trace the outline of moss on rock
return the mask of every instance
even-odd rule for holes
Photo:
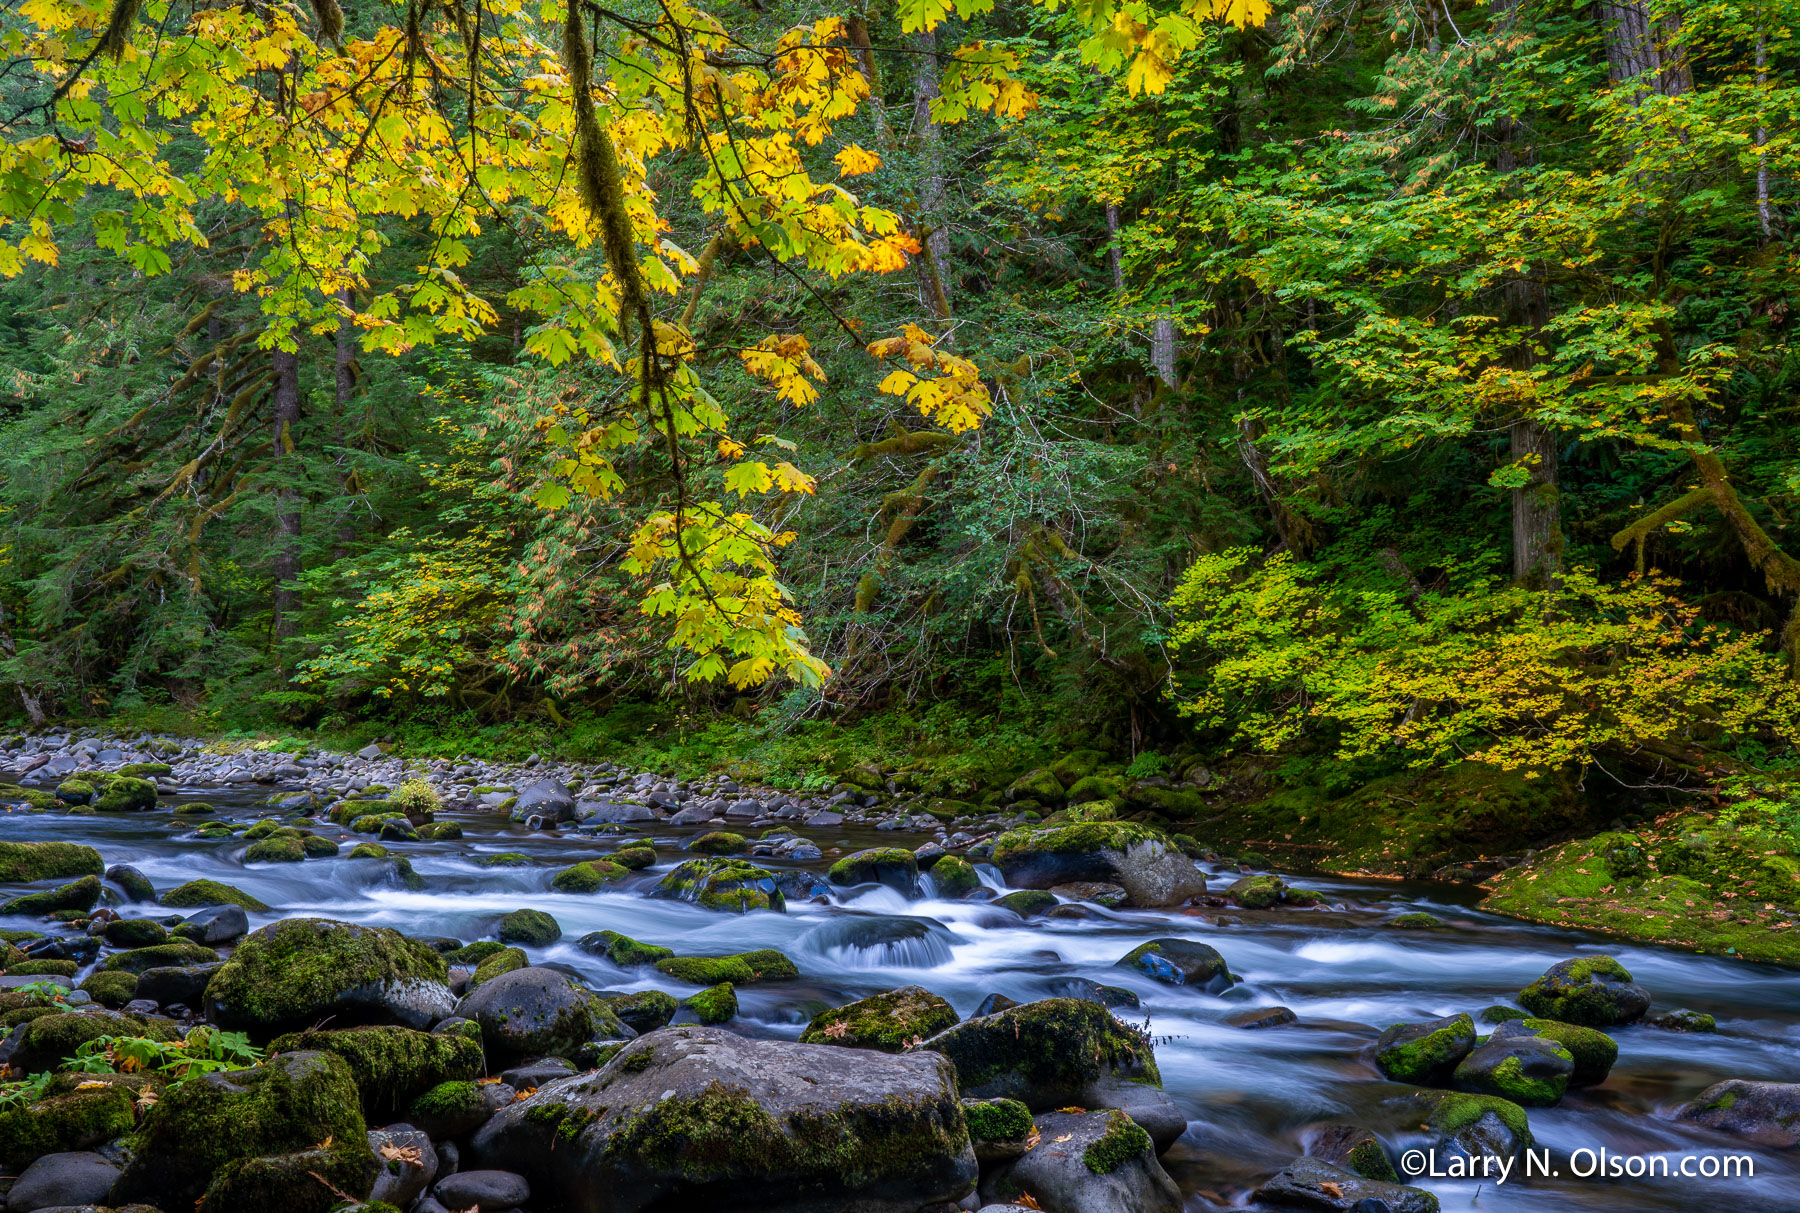
[[[103,1006],[114,1009],[122,1007],[134,997],[138,981],[137,974],[121,971],[100,971],[92,974],[83,981],[78,988],[84,990],[97,1002]]]
[[[54,879],[71,879],[89,875],[98,876],[104,872],[104,864],[98,851],[94,847],[64,842],[48,842],[30,843],[0,842],[0,884],[32,883]]]
[[[1392,1025],[1382,1032],[1375,1045],[1375,1063],[1386,1078],[1397,1082],[1432,1084],[1444,1082],[1474,1047],[1476,1035],[1472,1018],[1465,1013],[1436,1020]]]
[[[153,809],[157,806],[157,790],[155,785],[147,780],[123,775],[116,775],[107,780],[98,797],[92,803],[95,808],[102,811],[143,811]]]
[[[674,950],[665,947],[644,943],[610,930],[603,930],[583,936],[576,945],[584,951],[605,956],[615,964],[626,968],[646,966],[674,957]]]
[[[493,955],[506,950],[506,945],[495,940],[483,940],[471,943],[442,954],[447,964],[461,966],[476,966]]]
[[[1149,1037],[1115,1019],[1104,1006],[1083,1000],[1056,998],[1024,1004],[953,1026],[914,1047],[944,1054],[956,1066],[963,1095],[973,1097],[1008,1097],[1021,1099],[1038,1111],[1076,1102],[1097,1079],[1116,1079],[1162,1086]]]
[[[929,875],[938,896],[945,899],[959,899],[981,886],[981,880],[973,865],[963,858],[955,855],[945,855],[931,867]]]
[[[862,850],[838,859],[828,868],[827,877],[834,885],[851,886],[868,883],[880,883],[909,894],[917,884],[918,872],[917,857],[910,851],[892,846]]]
[[[711,857],[686,861],[675,868],[649,893],[650,897],[685,900],[714,911],[743,913],[755,910],[785,911],[785,900],[773,873],[757,865],[735,858]]]
[[[761,949],[754,951],[719,957],[670,957],[655,962],[655,968],[666,975],[690,984],[710,986],[728,982],[737,985],[796,978],[800,975],[794,962],[783,953],[774,949]]]
[[[278,863],[301,862],[306,858],[306,852],[300,839],[289,837],[278,837],[272,836],[252,843],[245,852],[244,859],[246,863]]]
[[[503,943],[542,947],[554,943],[562,937],[561,927],[553,916],[541,910],[529,909],[519,909],[503,915],[496,932]]]
[[[15,897],[0,905],[0,913],[26,915],[46,915],[65,910],[85,911],[93,908],[103,895],[99,876],[89,875],[56,888]]]
[[[1088,1146],[1083,1154],[1083,1162],[1090,1171],[1099,1175],[1109,1174],[1151,1150],[1153,1144],[1149,1134],[1122,1111],[1113,1110],[1109,1113],[1107,1128],[1103,1135]]]
[[[461,1035],[428,1033],[394,1025],[343,1029],[310,1030],[277,1038],[269,1047],[272,1052],[318,1051],[335,1054],[346,1062],[361,1098],[365,1117],[374,1122],[388,1121],[427,1091],[445,1082],[475,1080],[483,1070],[483,1054],[480,1044]]]
[[[258,899],[230,885],[210,879],[197,879],[183,884],[162,895],[160,902],[165,907],[186,909],[228,904],[237,905],[249,911],[264,912],[271,908]]]
[[[1556,1042],[1572,1056],[1574,1071],[1570,1079],[1571,1085],[1591,1085],[1603,1082],[1618,1057],[1618,1046],[1613,1037],[1594,1028],[1538,1018],[1508,1020],[1505,1035],[1528,1035]]]
[[[135,1125],[135,1090],[124,1084],[102,1080],[99,1086],[56,1094],[31,1104],[0,1111],[0,1164],[17,1172],[45,1154],[87,1150],[130,1133]]]
[[[748,848],[748,841],[743,835],[726,831],[713,831],[697,836],[689,842],[686,849],[690,851],[708,855],[729,855],[741,853]]]
[[[602,859],[580,862],[562,870],[551,881],[551,888],[557,892],[576,894],[589,894],[598,892],[628,875],[628,870],[619,864]]]
[[[996,898],[993,904],[1027,918],[1042,916],[1058,904],[1057,897],[1052,893],[1042,890],[1018,890]]]
[[[698,1022],[703,1025],[715,1025],[727,1022],[737,1015],[738,1003],[733,985],[729,983],[722,983],[686,997],[680,1004],[682,1008],[692,1011]]]
[[[919,986],[910,986],[865,998],[822,1013],[813,1018],[799,1039],[801,1043],[827,1044],[897,1053],[959,1023],[959,1017],[948,1002]]]
[[[961,1104],[971,1139],[980,1142],[1020,1142],[1029,1135],[1033,1127],[1031,1111],[1022,1103],[1014,1099],[1001,1098],[982,1100],[966,1100]]]
[[[518,947],[503,947],[479,962],[469,982],[469,988],[472,990],[505,973],[529,967],[530,961],[526,954]]]
[[[221,958],[215,950],[187,940],[175,940],[167,943],[118,952],[107,958],[103,965],[104,971],[118,971],[139,974],[150,968],[177,967],[215,963]]]
[[[615,863],[630,870],[641,870],[653,866],[656,861],[656,852],[652,846],[646,844],[627,846],[614,853],[610,858]]]
[[[1630,972],[1615,958],[1607,955],[1594,955],[1560,962],[1519,993],[1519,1002],[1537,1017],[1572,1024],[1601,1027],[1630,1023],[1642,1017],[1649,1005],[1648,995],[1633,983]]]
[[[416,983],[444,983],[448,968],[437,951],[394,930],[313,918],[294,918],[251,932],[213,977],[207,989],[207,1001],[215,1019],[224,1026],[267,1032],[306,1026],[330,1014],[341,1013],[366,1003],[345,1001],[354,992],[412,987]]]

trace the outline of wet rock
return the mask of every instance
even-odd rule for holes
[[[477,1130],[502,1109],[511,1105],[516,1097],[515,1089],[504,1083],[479,1083],[472,1081],[453,1081],[439,1084],[416,1097],[407,1110],[407,1121],[438,1140],[464,1136]]]
[[[1368,1179],[1317,1158],[1299,1158],[1252,1193],[1254,1200],[1271,1208],[1316,1211],[1323,1213],[1371,1213],[1375,1210],[1385,1210],[1389,1213],[1438,1213],[1440,1205],[1437,1197],[1424,1189]]]
[[[134,1141],[135,1153],[110,1194],[114,1203],[140,1202],[199,1213],[233,1213],[297,1209],[296,1193],[313,1190],[309,1172],[356,1197],[371,1191],[377,1168],[368,1140],[357,1091],[343,1060],[327,1054],[301,1052],[278,1055],[257,1068],[204,1075],[169,1087],[145,1115]]]
[[[1711,1014],[1685,1009],[1678,1009],[1661,1013],[1646,1020],[1648,1026],[1669,1031],[1706,1033],[1717,1032],[1716,1020]]]
[[[1145,907],[1173,906],[1205,892],[1205,881],[1192,862],[1159,833],[1146,827],[1118,822],[1093,822],[1065,826],[1011,831],[994,842],[992,859],[1012,886],[1031,889],[1049,889],[1058,885],[1087,881],[1113,883],[1126,889],[1131,905]]]
[[[660,990],[645,990],[634,993],[607,997],[604,1001],[621,1022],[638,1034],[644,1034],[667,1026],[677,1010],[678,1002],[672,995]]]
[[[404,1112],[415,1098],[443,1082],[473,1080],[482,1073],[484,1060],[480,1043],[461,1035],[428,1033],[392,1025],[307,1031],[276,1038],[269,1046],[272,1052],[312,1051],[332,1054],[343,1059],[362,1097],[365,1119],[383,1121]]]
[[[1124,905],[1130,897],[1122,886],[1105,882],[1093,881],[1079,881],[1056,886],[1049,890],[1055,895],[1070,901],[1088,903],[1110,909]]]
[[[675,826],[688,826],[705,824],[713,820],[715,815],[711,808],[700,805],[696,805],[681,809],[668,819],[668,824]]]
[[[616,824],[649,822],[659,820],[657,813],[647,805],[610,800],[582,801],[575,806],[574,818],[584,822]],[[681,814],[677,814],[670,824],[696,824],[678,821]]]
[[[704,858],[689,860],[677,866],[647,895],[653,898],[685,900],[715,911],[744,913],[753,910],[785,911],[785,900],[773,873],[757,865],[733,858]]]
[[[1015,1161],[988,1174],[982,1186],[982,1196],[994,1199],[1027,1194],[1047,1213],[1092,1213],[1099,1210],[1120,1213],[1179,1213],[1183,1205],[1178,1188],[1159,1164],[1148,1134],[1119,1111],[1052,1112],[1035,1118],[1039,1141]]]
[[[629,1038],[632,1034],[596,995],[578,986],[567,974],[545,968],[529,967],[498,975],[477,988],[455,1008],[455,1014],[479,1023],[490,1061],[503,1063],[545,1056],[570,1056],[588,1041]]]
[[[1572,1055],[1554,1040],[1528,1035],[1504,1036],[1495,1035],[1468,1054],[1456,1067],[1452,1079],[1459,1090],[1500,1097],[1526,1107],[1548,1107],[1560,1102],[1575,1068]]]
[[[549,822],[558,824],[574,819],[576,803],[565,786],[555,781],[546,779],[537,781],[520,788],[511,811],[511,820],[521,823],[531,816],[541,817]]]
[[[235,905],[223,905],[202,910],[188,917],[174,930],[177,936],[207,946],[216,946],[234,941],[244,936],[249,930],[248,918],[244,909]]]
[[[1533,1143],[1525,1110],[1511,1101],[1494,1096],[1460,1093],[1422,1096],[1425,1129],[1434,1136],[1434,1145],[1441,1151],[1454,1151],[1471,1158],[1519,1159]]]
[[[978,1162],[984,1165],[1016,1159],[1027,1150],[1034,1124],[1029,1109],[1016,1100],[1004,1099],[982,1100],[965,1098],[962,1102],[965,1120]]]
[[[1436,1020],[1394,1024],[1383,1031],[1376,1042],[1374,1060],[1383,1075],[1393,1081],[1437,1085],[1446,1084],[1457,1066],[1474,1048],[1476,1036],[1472,1019],[1465,1013]]]
[[[501,1081],[517,1090],[533,1090],[549,1082],[572,1075],[576,1072],[571,1063],[559,1058],[543,1058],[510,1067],[501,1074]]]
[[[127,902],[138,903],[155,902],[156,896],[153,885],[141,871],[129,865],[114,865],[106,870],[104,879],[120,890]]]
[[[1399,1177],[1384,1143],[1372,1133],[1358,1126],[1344,1123],[1330,1122],[1312,1128],[1306,1135],[1307,1155],[1353,1172],[1360,1177],[1392,1183],[1399,1183]]]
[[[531,1186],[524,1176],[514,1172],[498,1170],[472,1170],[459,1172],[439,1182],[433,1190],[434,1197],[447,1208],[457,1210],[476,1209],[483,1213],[512,1209],[523,1205],[531,1198]]]
[[[1643,1017],[1650,1004],[1650,995],[1632,981],[1629,971],[1616,959],[1604,954],[1559,962],[1519,994],[1519,1002],[1537,1017],[1579,1025],[1601,1028],[1632,1023]]]
[[[976,1009],[972,1018],[983,1017],[1023,1005],[1022,1003],[1005,995],[997,993],[991,993],[986,995]]]
[[[1059,906],[1056,895],[1046,890],[1019,890],[996,898],[993,904],[1025,918],[1042,917]]]
[[[1227,894],[1241,906],[1248,909],[1266,909],[1282,903],[1288,887],[1280,877],[1270,874],[1261,874],[1243,877],[1228,887]]]
[[[118,1166],[100,1154],[89,1152],[50,1153],[37,1159],[20,1175],[6,1195],[7,1213],[34,1213],[38,1210],[96,1204],[106,1200],[113,1184],[120,1174]]]
[[[1257,1030],[1283,1026],[1297,1022],[1297,1014],[1285,1006],[1247,1008],[1227,1014],[1222,1021],[1229,1026],[1247,1030]]]
[[[909,986],[847,1004],[816,1016],[799,1038],[802,1044],[827,1044],[897,1053],[956,1024],[960,1019],[948,1002],[919,986]]]
[[[1136,1009],[1140,1004],[1139,996],[1133,991],[1121,987],[1101,984],[1085,978],[1075,977],[1050,978],[1042,985],[1050,997],[1076,998],[1097,1003],[1105,1007],[1116,1009]]]
[[[19,915],[46,915],[65,910],[85,910],[93,908],[102,897],[102,887],[98,876],[90,875],[53,889],[14,897],[0,904],[0,914]]]
[[[911,852],[900,848],[872,848],[845,856],[832,864],[827,874],[832,883],[842,887],[871,883],[883,884],[909,897],[916,896],[919,875],[917,860]]]
[[[979,875],[968,861],[956,855],[946,855],[935,862],[930,869],[930,879],[938,897],[948,900],[961,899],[981,885]]]
[[[169,908],[195,908],[218,905],[232,904],[253,912],[266,912],[271,908],[254,897],[230,885],[206,878],[187,882],[164,894],[159,900],[162,905]]]
[[[1507,1019],[1495,1027],[1492,1040],[1518,1036],[1535,1037],[1553,1041],[1571,1054],[1574,1065],[1569,1085],[1594,1085],[1604,1081],[1618,1056],[1618,1046],[1613,1038],[1596,1029],[1535,1018]]]
[[[1677,1112],[1677,1120],[1722,1132],[1763,1146],[1787,1148],[1800,1144],[1800,1084],[1740,1080],[1734,1079],[1712,1085]]]
[[[1444,923],[1434,915],[1423,911],[1400,914],[1386,923],[1390,929],[1409,930],[1429,930],[1441,928]]]
[[[519,909],[502,916],[497,931],[498,939],[503,943],[537,947],[548,946],[561,938],[562,932],[560,926],[552,915],[540,910],[528,909]]]
[[[654,967],[660,972],[677,980],[696,985],[714,985],[724,981],[739,985],[796,978],[800,975],[793,961],[777,949],[761,949],[755,951],[720,957],[674,957],[657,961]]]
[[[671,1026],[694,1024],[710,1026],[725,1023],[736,1017],[739,1007],[734,986],[725,981],[682,999],[670,1021]]]
[[[1208,993],[1217,993],[1235,983],[1224,959],[1213,947],[1193,941],[1177,938],[1163,938],[1150,941],[1133,949],[1115,963],[1115,967],[1132,969],[1165,984],[1187,986],[1200,989]]]
[[[395,1125],[382,1129],[369,1131],[367,1138],[379,1168],[369,1199],[405,1208],[429,1186],[437,1174],[439,1160],[429,1135],[420,1129],[405,1125]]]
[[[583,935],[575,946],[591,954],[604,956],[613,963],[624,968],[652,965],[658,961],[675,956],[672,949],[644,943],[610,930],[604,930]]]
[[[976,1160],[961,1118],[954,1075],[948,1062],[932,1054],[901,1055],[745,1038],[723,1030],[693,1027],[655,1032],[626,1045],[599,1074],[562,1080],[507,1108],[476,1134],[471,1149],[476,1164],[528,1173],[538,1202],[574,1213],[653,1208],[768,1208],[790,1213],[908,1213],[962,1197],[976,1178]]]
[[[138,975],[133,994],[134,998],[150,1000],[164,1007],[178,1004],[192,1007],[203,1006],[205,992],[213,976],[223,967],[222,963],[197,965],[157,967],[147,969]]]
[[[167,941],[169,931],[161,924],[151,919],[133,918],[129,919],[115,919],[105,924],[103,937],[109,946],[126,949],[153,946]]]
[[[223,1026],[268,1034],[307,1026],[333,1016],[339,1021],[387,1021],[421,1029],[452,1013],[456,1003],[447,986],[448,968],[438,952],[393,930],[314,918],[287,919],[250,933],[212,980],[205,995],[210,1017]]]

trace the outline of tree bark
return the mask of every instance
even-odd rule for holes
[[[1652,20],[1643,0],[1604,0],[1598,7],[1603,26],[1609,77],[1616,84],[1637,82],[1639,99],[1651,92],[1672,97],[1690,91],[1693,80],[1680,42],[1681,26],[1679,19]]]
[[[1515,581],[1541,588],[1555,584],[1561,574],[1564,543],[1561,531],[1556,436],[1552,429],[1535,420],[1521,419],[1511,425],[1511,451],[1514,461],[1529,467],[1531,482],[1512,491],[1512,528]]]
[[[334,355],[335,370],[334,418],[335,438],[340,451],[338,458],[341,470],[340,481],[343,493],[335,535],[333,559],[342,559],[347,556],[354,533],[352,510],[355,491],[353,470],[348,466],[348,457],[342,452],[347,445],[345,422],[355,391],[354,350],[354,326],[347,312],[351,306],[351,292],[346,288],[339,292],[339,301],[347,311],[339,318]]]
[[[946,276],[950,255],[949,232],[945,222],[946,177],[942,128],[931,114],[930,104],[940,96],[936,33],[927,29],[913,36],[916,53],[913,129],[913,138],[922,172],[918,196],[918,214],[922,255],[915,261],[921,302],[942,322],[947,323],[952,316]]]
[[[1755,133],[1755,144],[1758,154],[1758,164],[1756,176],[1756,196],[1761,245],[1766,247],[1772,238],[1773,230],[1769,173],[1765,151],[1769,133],[1767,127],[1759,124]],[[1756,81],[1760,93],[1768,87],[1767,60],[1767,34],[1758,34],[1755,59]]]
[[[35,727],[45,725],[47,718],[39,698],[24,681],[20,680],[14,684],[30,723]],[[10,662],[17,659],[16,644],[6,618],[4,602],[0,602],[0,655]]]
[[[1105,220],[1108,233],[1107,253],[1113,291],[1119,295],[1123,295],[1126,289],[1119,243],[1120,219],[1118,206],[1110,201],[1105,204]]]
[[[1167,317],[1159,317],[1153,323],[1151,347],[1151,358],[1152,366],[1158,378],[1169,387],[1176,387],[1176,334],[1173,320]]]
[[[271,566],[275,582],[272,600],[274,620],[273,634],[277,642],[298,634],[300,591],[292,584],[300,571],[301,512],[298,489],[290,482],[298,478],[299,466],[293,431],[301,417],[298,378],[298,353],[278,350],[272,353],[273,389],[273,460],[276,502],[276,529]]]

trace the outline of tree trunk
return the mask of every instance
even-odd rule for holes
[[[1512,459],[1530,468],[1531,480],[1526,486],[1512,490],[1513,569],[1516,582],[1541,588],[1553,585],[1559,579],[1564,543],[1561,531],[1556,435],[1552,429],[1535,420],[1521,419],[1510,426]]]
[[[292,584],[300,571],[300,547],[301,521],[299,492],[293,482],[300,476],[293,431],[300,418],[300,402],[297,353],[277,350],[272,353],[273,387],[273,463],[276,499],[276,534],[273,547],[272,572],[276,583],[273,593],[274,635],[277,643],[298,634],[300,592]]]
[[[1105,218],[1108,235],[1107,253],[1113,289],[1116,294],[1123,295],[1126,289],[1119,243],[1120,221],[1118,206],[1110,201],[1105,204]]]
[[[1158,378],[1169,387],[1176,387],[1176,334],[1173,320],[1167,317],[1159,317],[1153,323],[1151,349],[1152,366]]]
[[[47,719],[39,698],[23,680],[14,683],[30,723],[35,727],[43,726]],[[17,654],[16,644],[6,619],[4,602],[0,602],[0,656],[10,662],[16,660]]]
[[[1772,238],[1773,230],[1769,173],[1765,149],[1769,133],[1767,127],[1759,124],[1755,133],[1755,146],[1758,152],[1758,163],[1756,177],[1756,197],[1761,245],[1766,247]],[[1759,34],[1755,56],[1756,80],[1760,95],[1768,86],[1767,62],[1767,34]],[[1758,103],[1766,101],[1765,96]]]
[[[946,279],[950,253],[949,236],[945,210],[946,188],[945,161],[942,128],[931,114],[930,104],[940,96],[936,33],[932,31],[922,31],[913,37],[916,54],[913,138],[921,170],[917,207],[922,253],[915,263],[921,302],[941,323],[948,323],[952,315]]]
[[[1598,6],[1603,25],[1609,77],[1616,85],[1636,81],[1640,100],[1648,90],[1666,96],[1676,96],[1691,90],[1692,78],[1680,40],[1681,26],[1678,18],[1652,21],[1643,0],[1607,0]]]
[[[342,559],[347,556],[354,533],[352,510],[355,495],[353,473],[344,450],[347,446],[345,422],[355,390],[354,355],[354,326],[349,316],[341,314],[336,334],[335,362],[334,425],[343,494],[336,528],[333,559]],[[346,288],[339,292],[339,301],[346,310],[351,307],[351,292]]]

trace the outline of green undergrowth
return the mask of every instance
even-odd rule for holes
[[[1681,814],[1637,832],[1610,831],[1554,847],[1497,877],[1484,908],[1531,921],[1595,930],[1635,940],[1777,964],[1800,965],[1800,941],[1793,929],[1800,920],[1800,862],[1792,847],[1748,831],[1739,831],[1697,814]]]

